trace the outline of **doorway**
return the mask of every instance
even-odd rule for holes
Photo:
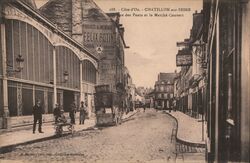
[[[74,92],[72,91],[68,91],[64,90],[63,93],[63,108],[65,112],[69,112],[70,111],[70,107],[71,105],[74,101]]]

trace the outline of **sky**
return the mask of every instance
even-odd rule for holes
[[[153,87],[159,73],[162,72],[173,72],[180,69],[176,67],[176,55],[178,51],[178,47],[176,46],[176,42],[182,41],[190,36],[190,31],[192,27],[192,16],[195,11],[201,12],[202,6],[202,0],[94,0],[99,7],[105,12],[120,12],[121,15],[120,22],[124,26],[125,30],[124,36],[126,44],[131,48],[125,49],[125,64],[129,71],[133,81],[136,86]],[[47,0],[36,0],[38,8]],[[184,8],[181,12],[179,8]]]

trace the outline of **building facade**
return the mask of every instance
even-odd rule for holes
[[[202,40],[203,36],[203,10],[199,13],[196,11],[193,15],[193,23],[189,38],[180,43],[177,43],[177,46],[182,46],[182,49],[178,51],[178,55],[190,55],[192,59],[191,64],[187,65],[181,66],[180,76],[176,82],[176,92],[178,89],[178,94],[179,98],[178,99],[179,109],[184,112],[189,114],[194,117],[198,118],[204,115],[205,109],[205,101],[206,89],[205,80],[206,68],[203,62],[205,57],[204,55],[205,45]]]
[[[249,143],[250,124],[249,117],[249,103],[250,91],[249,87],[250,83],[249,65],[250,49],[249,51],[250,39],[249,27],[250,23],[250,4],[249,0],[235,0],[225,1],[221,0],[211,1],[210,0],[203,3],[204,17],[204,35],[203,40],[206,44],[207,76],[208,80],[207,89],[207,112],[208,116],[207,127],[207,143],[208,149],[207,151],[208,161],[213,162],[249,162]]]
[[[132,78],[126,66],[124,69],[124,83],[125,93],[126,91],[125,96],[125,102],[126,112],[133,111],[134,109],[135,103],[134,105],[135,99],[135,85],[133,83]]]
[[[155,100],[155,94],[154,90],[150,92],[148,92],[145,96],[145,103],[147,108],[153,108],[154,106],[154,100],[155,102],[154,98]]]
[[[88,49],[93,54],[97,57],[99,61],[98,70],[98,76],[93,76],[93,79],[87,79],[83,80],[83,96],[85,101],[87,102],[91,112],[94,112],[94,88],[95,84],[107,84],[111,86],[112,91],[116,91],[117,85],[124,85],[124,48],[127,48],[123,37],[124,29],[119,21],[120,17],[119,13],[111,13],[107,14],[102,11],[96,4],[93,0],[60,0],[56,1],[50,0],[43,6],[39,9],[42,14],[46,17],[51,20],[62,30],[82,45]],[[84,65],[88,66],[92,66],[89,62]],[[93,66],[93,71],[96,71]]]
[[[8,128],[13,127],[27,123],[31,123],[32,108],[36,100],[40,100],[44,109],[44,121],[54,120],[52,114],[55,102],[59,104],[67,113],[72,103],[79,105],[80,100],[84,98],[83,94],[86,89],[84,85],[86,81],[94,85],[96,82],[97,76],[98,58],[92,53],[61,30],[52,22],[39,13],[33,1],[8,1],[6,2],[1,2],[1,25],[0,34],[1,38],[0,87],[1,128]]]
[[[249,0],[231,0],[227,1],[219,0],[203,0],[203,10],[199,13],[194,13],[193,18],[193,23],[190,38],[176,45],[183,45],[184,49],[188,49],[192,57],[192,64],[186,66],[182,66],[179,79],[176,80],[176,94],[180,96],[179,105],[180,110],[184,112],[191,113],[192,116],[203,115],[207,123],[206,143],[207,147],[206,152],[206,157],[208,162],[249,162],[249,130],[250,126],[249,117],[249,100],[250,95],[249,86],[250,82],[249,73],[249,61],[250,51],[249,53],[250,37],[248,27],[250,23],[250,4]]]
[[[159,73],[158,75],[158,79],[155,83],[155,91],[154,89],[155,96],[154,100],[155,104],[155,108],[158,109],[169,109],[172,107],[172,103],[174,99],[174,80],[177,74],[175,73]]]

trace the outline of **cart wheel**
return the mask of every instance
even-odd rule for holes
[[[56,135],[60,137],[61,136],[62,136],[63,129],[61,128],[63,127],[57,126],[56,129]]]

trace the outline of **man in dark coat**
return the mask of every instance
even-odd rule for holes
[[[76,111],[76,107],[75,103],[72,103],[70,108],[69,115],[71,120],[71,124],[75,124],[75,117]]]
[[[58,104],[55,104],[55,107],[53,112],[55,119],[55,123],[57,123],[58,122],[58,118],[61,116],[61,112],[60,108]]]
[[[33,133],[35,133],[37,120],[39,123],[39,127],[38,129],[39,133],[43,133],[41,126],[42,126],[42,115],[43,109],[42,109],[40,100],[38,100],[33,108],[34,121],[33,126]]]

